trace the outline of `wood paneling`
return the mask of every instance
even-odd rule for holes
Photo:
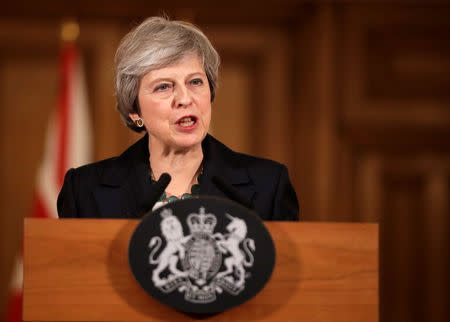
[[[289,139],[290,129],[286,124],[290,124],[290,112],[295,109],[289,100],[291,92],[287,82],[291,62],[288,49],[289,38],[281,30],[267,27],[263,31],[253,28],[216,28],[208,26],[208,34],[222,57],[223,62],[222,67],[223,71],[220,82],[224,84],[233,80],[226,80],[227,70],[238,69],[247,73],[246,87],[236,88],[236,92],[221,92],[220,84],[215,102],[212,110],[218,110],[219,116],[237,109],[242,110],[232,118],[237,119],[242,114],[244,118],[236,123],[213,115],[213,132],[227,144],[236,141],[247,142],[247,149],[236,149],[239,151],[273,159],[288,164],[292,163],[290,150],[292,140]],[[239,136],[230,124],[240,124],[246,131],[243,136]],[[231,106],[230,98],[242,103],[237,106]],[[240,148],[236,146],[231,145],[232,148]]]
[[[414,176],[406,176],[402,178],[394,174],[386,174],[384,181],[385,194],[382,224],[383,226],[382,241],[380,241],[380,261],[384,263],[381,274],[383,280],[380,294],[383,299],[381,311],[385,322],[402,320],[413,321],[424,321],[424,305],[414,305],[418,294],[424,294],[423,278],[416,278],[425,275],[420,271],[424,266],[416,263],[423,263],[424,257],[424,246],[420,244],[423,240],[423,231],[421,231],[424,213],[422,197],[423,197],[424,182],[423,178]],[[405,267],[408,267],[409,274],[404,274]],[[418,224],[411,225],[407,222],[413,222]]]
[[[350,126],[357,126],[361,124],[365,126],[394,128],[405,127],[449,129],[450,123],[450,103],[449,90],[450,46],[446,39],[450,39],[450,22],[448,18],[448,10],[443,10],[428,8],[395,8],[364,7],[358,6],[340,10],[339,19],[342,27],[342,56],[343,64],[339,69],[341,79],[342,107],[344,122]]]
[[[387,24],[382,26],[370,27],[366,31],[365,39],[367,56],[365,65],[366,65],[365,95],[373,100],[380,99],[386,99],[446,101],[450,100],[450,43],[441,40],[450,38],[450,24],[439,24],[434,21],[432,25],[429,21],[421,26],[416,23],[398,26]]]
[[[378,4],[354,0],[333,3],[290,1],[270,1],[263,5],[253,0],[231,7],[220,1],[215,8],[199,2],[188,9],[182,1],[174,1],[162,10],[162,4],[137,0],[109,2],[107,6],[101,1],[80,1],[63,4],[55,0],[46,0],[23,5],[13,2],[3,3],[0,12],[0,119],[2,135],[0,141],[1,179],[0,186],[1,286],[7,283],[14,256],[20,244],[21,219],[29,213],[35,175],[41,156],[47,119],[57,99],[58,73],[59,26],[64,16],[79,17],[81,32],[79,42],[85,62],[90,108],[94,129],[95,160],[118,154],[140,136],[126,129],[116,112],[113,88],[113,59],[115,50],[122,36],[143,17],[164,12],[178,19],[185,19],[198,24],[210,38],[222,57],[220,84],[213,107],[212,133],[236,150],[270,158],[287,164],[300,201],[302,220],[381,222],[381,320],[438,321],[449,319],[450,313],[446,301],[450,296],[444,286],[449,284],[449,253],[450,139],[450,6],[444,2],[416,1],[414,5],[387,1]],[[4,287],[0,293],[0,315],[2,310],[6,292]]]

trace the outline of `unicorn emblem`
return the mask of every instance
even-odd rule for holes
[[[252,253],[256,250],[254,239],[246,238],[247,232],[247,226],[244,220],[227,214],[226,215],[231,221],[226,227],[227,232],[225,240],[221,234],[216,234],[215,237],[219,238],[218,242],[218,246],[222,253],[229,253],[232,255],[224,260],[225,270],[220,272],[215,277],[219,279],[227,277],[234,273],[237,278],[237,282],[233,283],[239,288],[242,288],[245,281],[245,271],[244,267],[251,267],[255,261]],[[241,250],[239,246],[242,241],[243,243],[244,251]]]

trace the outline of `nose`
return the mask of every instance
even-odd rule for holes
[[[176,87],[175,92],[175,107],[179,108],[188,106],[192,101],[192,100],[191,96],[187,87],[183,85],[180,85]]]

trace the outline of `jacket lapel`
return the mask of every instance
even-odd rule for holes
[[[204,155],[204,171],[201,180],[201,194],[216,196],[229,199],[228,198],[225,193],[221,190],[213,183],[212,178],[216,176],[220,177],[234,188],[238,190],[240,194],[248,200],[252,202],[255,195],[255,188],[248,173],[248,169],[240,164],[238,155],[234,152],[208,134],[202,144]]]

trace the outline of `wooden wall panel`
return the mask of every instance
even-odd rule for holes
[[[212,117],[210,133],[223,141],[229,147],[237,151],[245,151],[250,152],[252,149],[251,131],[252,117],[250,108],[251,102],[251,92],[247,90],[251,87],[252,78],[252,74],[248,67],[245,63],[235,62],[226,60],[222,63],[227,66],[223,68],[220,75],[219,86],[215,100],[212,107]]]
[[[450,152],[450,98],[449,93],[450,31],[449,8],[377,6],[341,6],[335,10],[338,35],[336,78],[342,80],[336,85],[339,116],[339,129],[341,158],[339,167],[344,169],[344,188],[336,193],[342,200],[351,195],[350,205],[343,202],[341,210],[346,214],[350,210],[352,220],[380,220],[380,300],[381,308],[380,317],[382,321],[444,321],[449,315],[449,311],[443,300],[450,297],[446,287],[450,270],[448,258],[450,241],[448,237],[450,222],[448,218],[448,156]]]
[[[423,223],[424,210],[423,201],[424,179],[419,176],[406,176],[402,178],[397,174],[391,173],[385,175],[384,182],[385,194],[382,223],[384,227],[382,237],[380,253],[381,260],[384,264],[381,273],[383,280],[383,287],[380,293],[383,299],[381,310],[385,321],[396,321],[404,319],[408,321],[424,321],[424,306],[415,302],[418,293],[424,293],[423,278],[416,278],[424,276],[424,272],[420,272],[424,265],[416,265],[424,261],[423,247],[419,244],[423,239],[423,231],[417,228],[423,228],[423,225],[415,225],[407,224],[408,222]],[[409,274],[404,274],[405,270],[409,270]]]
[[[406,127],[449,128],[450,124],[450,90],[450,45],[445,39],[450,39],[450,22],[448,18],[448,11],[424,7],[420,8],[387,8],[358,6],[341,12],[340,19],[342,26],[342,57],[344,65],[339,71],[343,80],[342,87],[342,103],[344,122],[350,126],[362,124],[370,126],[395,128]]]
[[[94,130],[95,160],[117,155],[140,136],[125,128],[116,112],[113,88],[113,56],[121,37],[143,17],[166,12],[172,17],[197,23],[207,34],[222,56],[220,84],[213,108],[212,133],[236,150],[271,158],[287,164],[301,204],[301,219],[315,221],[379,221],[381,225],[381,321],[443,321],[450,317],[447,305],[450,269],[444,255],[449,253],[450,139],[450,6],[444,2],[416,1],[414,5],[385,1],[378,4],[355,0],[327,4],[323,2],[270,1],[265,4],[251,0],[235,8],[220,4],[215,8],[202,3],[187,9],[182,1],[175,1],[163,10],[151,2],[137,0],[117,1],[106,6],[102,1],[80,1],[62,4],[56,0],[44,0],[23,6],[14,2],[2,4],[0,12],[0,158],[0,239],[0,283],[7,283],[14,256],[20,244],[21,218],[29,213],[35,173],[41,157],[47,117],[57,100],[59,29],[62,17],[77,16],[81,29],[79,42],[85,62],[90,108]],[[4,288],[0,293],[0,316],[6,293]]]
[[[213,107],[221,112],[236,108],[229,105],[234,103],[228,99],[231,95],[235,99],[242,95],[244,102],[238,109],[245,109],[227,123],[227,119],[217,118],[213,120],[214,133],[227,144],[236,141],[248,142],[248,149],[243,150],[237,145],[232,147],[239,151],[273,159],[284,163],[293,164],[290,151],[292,142],[289,138],[290,128],[285,124],[290,124],[290,113],[294,108],[289,99],[291,92],[285,79],[289,79],[290,59],[288,48],[288,39],[283,29],[271,28],[260,29],[250,28],[221,28],[209,26],[206,30],[222,58],[222,77],[227,75],[227,69],[237,68],[248,73],[249,81],[235,93],[223,92],[219,86],[217,97]],[[240,137],[233,129],[234,125],[240,125],[247,129]],[[235,123],[241,113],[248,116]],[[226,83],[228,79],[222,78],[221,82]],[[219,130],[227,128],[223,132]]]
[[[450,24],[440,24],[443,22],[432,22],[428,21],[420,26],[416,22],[413,24],[397,26],[388,24],[381,26],[369,27],[365,34],[366,48],[366,63],[365,96],[374,99],[398,99],[442,101],[450,101],[450,60],[450,43],[441,40],[450,38]]]
[[[409,321],[441,321],[443,317],[448,316],[449,310],[445,300],[449,298],[448,283],[450,244],[450,221],[448,217],[448,179],[450,175],[450,154],[446,153],[432,155],[428,153],[406,156],[389,156],[384,159],[383,169],[381,173],[384,205],[381,221],[382,238],[381,245],[381,261],[385,263],[383,271],[380,275],[380,280],[382,287],[381,294],[384,299],[382,309],[382,315],[386,321],[395,321],[407,314],[411,314]]]

